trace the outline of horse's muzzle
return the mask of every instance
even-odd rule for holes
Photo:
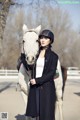
[[[35,60],[36,59],[32,56],[26,58],[27,63],[31,65],[32,64],[34,64]]]

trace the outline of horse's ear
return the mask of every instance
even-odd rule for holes
[[[41,25],[38,26],[38,27],[34,29],[37,34],[39,34],[41,29]]]
[[[28,29],[28,28],[26,24],[24,24],[22,28],[23,29],[23,33],[24,33],[29,30]]]

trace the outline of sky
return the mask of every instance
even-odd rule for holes
[[[80,4],[68,4],[66,5],[61,5],[61,7],[62,9],[67,11],[69,13],[70,17],[71,20],[73,24],[73,28],[76,29],[80,29]]]
[[[52,1],[56,1],[58,7],[59,7],[63,10],[68,12],[72,23],[73,25],[73,29],[79,29],[80,31],[80,0],[50,0]],[[55,2],[51,3],[54,4],[54,3]]]
[[[79,29],[80,30],[80,0],[51,0],[51,4],[57,4],[57,6],[61,7],[61,9],[66,10],[69,13],[70,16],[70,18],[73,25],[73,29]],[[14,0],[20,3],[23,3],[23,4],[30,3],[31,2],[31,0]],[[47,0],[40,0],[40,3],[42,3],[43,2],[44,5],[44,2],[43,1],[47,1]],[[38,0],[34,0],[36,4],[38,2]],[[47,2],[47,3],[49,3]],[[49,0],[48,0],[49,1]],[[54,2],[53,1],[54,1]]]

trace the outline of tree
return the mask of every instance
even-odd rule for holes
[[[13,5],[13,2],[10,0],[0,0],[0,3],[2,7],[0,11],[0,58],[2,55],[2,48],[3,36],[6,23],[6,21],[9,11],[10,5]]]
[[[7,17],[9,12],[9,9],[11,5],[13,5],[16,4],[17,6],[23,5],[23,3],[22,4],[19,4],[19,1],[18,0],[16,0],[17,2],[15,3],[15,1],[13,2],[12,0],[0,0],[0,6],[1,8],[0,8],[0,64],[2,60],[1,60],[2,59],[3,44],[2,43],[3,43],[3,35],[4,35],[5,26],[6,26],[6,20],[7,20]],[[34,0],[32,0],[27,4],[26,5],[28,6],[29,5],[32,6],[35,1]],[[37,0],[36,5],[38,5],[39,6],[40,3],[40,0]],[[48,0],[46,1],[47,2]],[[44,0],[45,1],[45,0]],[[50,0],[49,0],[50,1]],[[53,0],[54,1],[54,0]],[[27,2],[28,2],[28,1]],[[1,65],[0,66],[1,66]]]
[[[34,28],[40,24],[42,25],[42,29],[51,29],[53,31],[54,35],[54,46],[53,44],[52,48],[59,56],[60,60],[62,64],[62,65],[67,66],[74,66],[77,59],[74,60],[73,57],[74,45],[77,41],[78,39],[76,31],[73,31],[71,27],[71,23],[69,15],[65,12],[60,9],[59,7],[55,8],[50,5],[42,5],[41,8],[36,8],[25,6],[27,8],[25,13],[25,11],[24,6],[17,6],[16,5],[15,10],[11,10],[13,11],[13,15],[11,17],[11,14],[8,16],[7,23],[4,36],[3,45],[4,51],[3,49],[4,55],[1,64],[8,68],[16,68],[16,63],[18,56],[19,58],[20,50],[20,42],[22,39],[22,26],[24,23],[28,25],[29,28]],[[76,55],[77,56],[76,52],[78,51],[74,52]],[[79,62],[76,63],[79,64]],[[13,65],[11,64],[12,62],[13,64]],[[77,43],[76,46],[77,48]],[[13,16],[14,14],[14,18]]]

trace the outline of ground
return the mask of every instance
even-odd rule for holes
[[[10,81],[11,80],[7,81],[9,80],[3,81],[5,80],[0,80],[0,115],[2,111],[3,112],[8,112],[8,120],[25,120],[25,118],[23,114],[25,113],[26,106],[22,95],[20,91],[19,86],[17,92],[16,90],[16,86],[17,84],[16,83],[18,82]],[[63,108],[64,120],[80,120],[80,80],[67,80],[67,81],[64,93],[63,106]],[[59,115],[58,113],[57,120],[59,120]],[[0,120],[4,120],[2,119],[0,119]]]

